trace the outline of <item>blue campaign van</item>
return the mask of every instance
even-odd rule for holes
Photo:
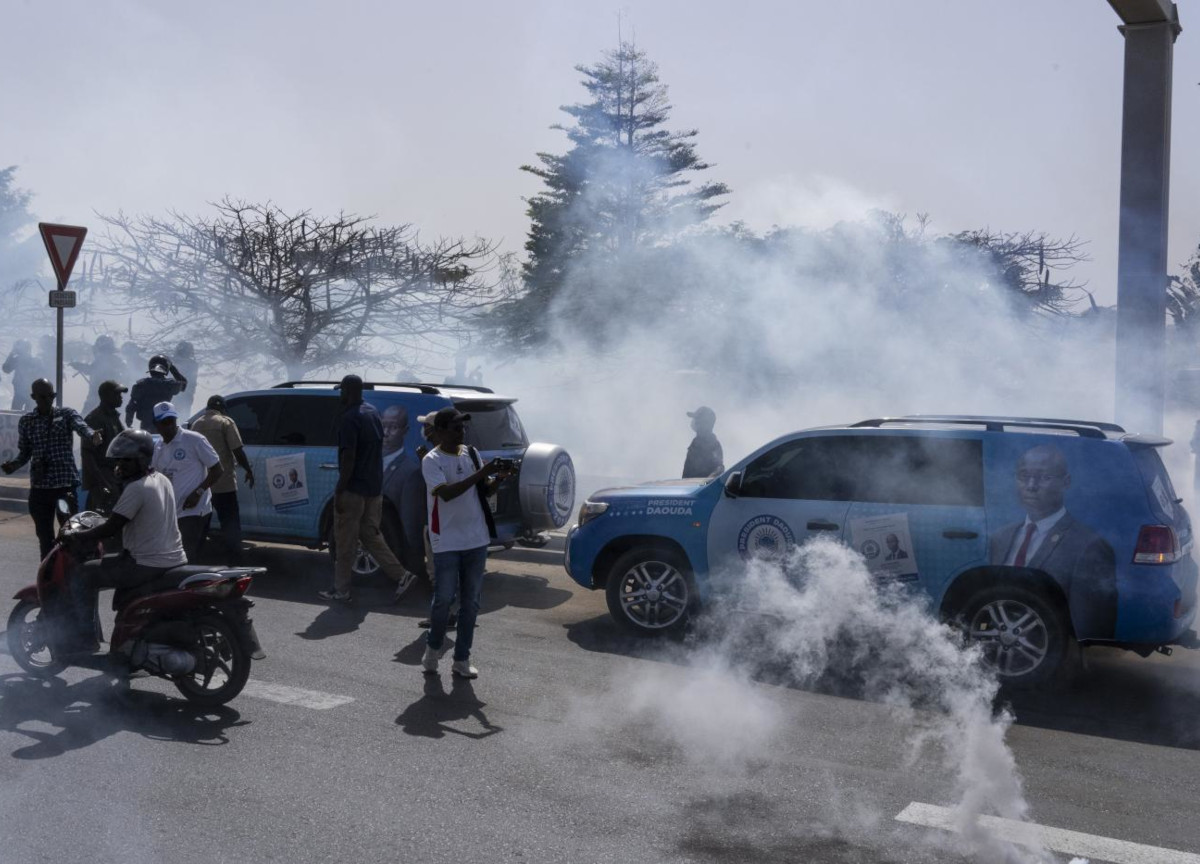
[[[473,386],[366,382],[363,397],[379,411],[384,427],[384,508],[381,530],[392,549],[411,572],[425,572],[424,487],[416,454],[423,441],[417,418],[451,405],[471,415],[466,440],[485,460],[503,456],[520,462],[518,475],[505,482],[489,500],[497,530],[497,547],[510,547],[516,543],[537,546],[546,543],[546,531],[565,526],[573,511],[575,478],[572,460],[560,446],[530,442],[514,406],[516,399]],[[338,474],[337,425],[342,410],[336,381],[295,381],[264,390],[240,392],[226,397],[227,414],[236,422],[257,481],[253,489],[239,481],[237,495],[245,539],[302,545],[314,548],[332,546],[333,511],[332,500]],[[355,551],[355,573],[362,575],[376,573],[378,564],[361,548]]]
[[[867,420],[853,425],[806,430],[775,439],[712,480],[674,480],[598,492],[585,501],[568,538],[566,564],[570,577],[585,587],[605,590],[612,617],[636,633],[653,634],[678,629],[700,605],[718,596],[739,573],[738,561],[755,556],[777,556],[815,536],[834,537],[858,550],[876,578],[900,581],[925,594],[942,617],[959,621],[1003,679],[1013,683],[1035,683],[1053,675],[1072,643],[1120,645],[1143,653],[1195,641],[1197,577],[1191,521],[1156,450],[1170,440],[1129,434],[1116,425],[1097,422],[956,415]]]

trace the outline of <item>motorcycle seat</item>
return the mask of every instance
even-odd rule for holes
[[[172,590],[178,587],[183,580],[191,576],[218,572],[221,568],[202,565],[182,565],[165,571],[150,581],[137,585],[120,588],[114,592],[112,604],[113,611],[122,609],[133,601],[152,594]]]

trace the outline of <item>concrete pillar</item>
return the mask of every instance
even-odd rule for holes
[[[1170,130],[1173,44],[1179,30],[1177,20],[1127,24],[1121,28],[1125,41],[1123,119],[1121,160],[1116,367],[1116,421],[1131,431],[1161,435],[1164,414],[1168,212],[1169,198]]]

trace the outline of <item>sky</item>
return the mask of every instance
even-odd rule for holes
[[[575,65],[593,63],[623,35],[634,39],[658,65],[675,107],[671,126],[699,129],[698,151],[734,192],[718,217],[765,229],[774,224],[826,225],[874,207],[931,216],[933,231],[1035,229],[1086,240],[1092,261],[1076,270],[1103,303],[1115,301],[1123,41],[1106,0],[863,0],[859,2],[626,2],[510,0],[506,3],[310,2],[306,0],[169,4],[121,0],[0,0],[0,166],[17,164],[19,184],[34,193],[33,210],[41,220],[96,225],[95,212],[197,212],[224,195],[324,213],[343,210],[416,226],[426,237],[481,235],[519,253],[527,226],[522,197],[537,193],[538,181],[517,169],[541,150],[564,151],[560,106],[584,98]],[[1175,57],[1170,260],[1175,271],[1200,245],[1200,213],[1195,194],[1200,176],[1200,7],[1184,0]]]

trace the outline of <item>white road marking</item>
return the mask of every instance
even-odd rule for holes
[[[979,823],[994,836],[1009,842],[1026,845],[1039,844],[1046,849],[1070,855],[1119,864],[1200,864],[1200,855],[1078,832],[990,816],[980,816]],[[913,801],[895,817],[897,821],[955,832],[955,813],[953,809]]]
[[[240,695],[317,710],[327,710],[355,701],[352,697],[326,693],[278,684],[274,684],[250,679]]]
[[[327,693],[249,679],[240,696],[255,698],[317,710],[326,710],[344,705],[354,701],[353,697]],[[72,683],[94,676],[93,670],[82,667],[69,667],[57,676]],[[11,670],[18,673],[22,671],[5,646],[0,646],[0,673],[5,673]],[[147,678],[140,678],[135,680],[144,682],[159,679]]]

